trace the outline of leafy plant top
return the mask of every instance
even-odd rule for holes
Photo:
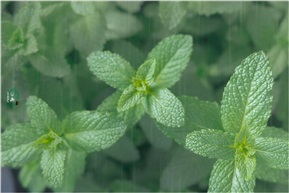
[[[121,91],[120,98],[117,94],[107,102],[106,100],[106,106],[110,103],[116,103],[115,100],[117,100],[117,113],[127,113],[136,115],[139,114],[138,119],[133,120],[137,122],[141,117],[144,111],[159,122],[165,125],[178,127],[184,124],[184,109],[181,103],[168,89],[170,87],[174,85],[180,78],[182,72],[185,68],[189,60],[192,49],[192,40],[191,36],[185,35],[174,35],[164,39],[156,46],[152,50],[148,55],[147,60],[139,67],[137,71],[124,59],[120,56],[107,51],[102,52],[100,51],[92,53],[87,59],[90,70],[100,79],[104,81],[111,86]]]
[[[259,52],[250,55],[237,67],[233,75],[224,90],[221,108],[221,118],[223,127],[225,131],[215,130],[212,128],[203,129],[199,131],[195,131],[189,134],[186,139],[186,147],[199,155],[218,159],[212,171],[209,183],[209,192],[253,192],[255,184],[255,179],[256,165],[261,164],[264,166],[278,170],[288,170],[288,151],[289,145],[288,140],[271,137],[263,137],[262,133],[266,128],[268,119],[271,111],[273,78],[269,63],[267,58],[263,52]],[[273,136],[281,132],[277,130]],[[275,175],[273,173],[265,175]]]

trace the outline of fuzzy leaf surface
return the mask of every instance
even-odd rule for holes
[[[215,163],[210,177],[209,184],[209,188],[208,192],[253,192],[255,184],[255,180],[256,179],[252,178],[249,180],[245,180],[239,170],[235,165],[234,161],[224,160],[219,159]]]
[[[260,135],[262,131],[267,125],[267,121],[271,113],[272,97],[273,76],[269,64],[268,59],[262,51],[252,54],[242,61],[241,65],[237,67],[224,90],[221,110],[222,118],[222,122],[225,130],[232,133],[236,133],[243,129],[249,130],[255,135]]]
[[[100,79],[104,81],[109,85],[113,87],[118,89],[123,90],[128,87],[131,83],[131,79],[136,74],[135,70],[128,62],[118,55],[107,51],[102,52],[98,51],[91,54],[90,55],[87,59],[89,68],[93,73],[95,75]]]
[[[233,159],[235,151],[231,146],[233,146],[234,142],[234,136],[229,133],[224,132],[219,130],[208,129],[204,129],[202,130],[193,132],[187,136],[186,141],[186,147],[197,154],[211,158],[229,159]]]
[[[133,107],[141,102],[142,96],[142,94],[138,91],[136,89],[133,85],[131,85],[125,89],[122,94],[118,102],[118,106],[117,108],[119,112],[124,111],[128,109]]]
[[[188,64],[192,50],[192,46],[193,42],[192,37],[187,35],[173,35],[166,38],[157,44],[148,55],[148,59],[155,58],[157,63],[155,73],[155,81],[158,86],[168,88],[172,86],[180,79],[182,72]]]

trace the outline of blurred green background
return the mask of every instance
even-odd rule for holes
[[[275,79],[272,115],[268,124],[288,131],[288,2],[160,2],[139,1],[129,2],[34,2],[30,3],[1,1],[1,98],[2,114],[1,130],[12,124],[27,121],[25,102],[28,96],[35,95],[47,102],[55,111],[60,118],[64,118],[68,113],[78,110],[95,110],[107,96],[115,90],[98,79],[88,70],[86,58],[93,50],[109,50],[120,55],[131,63],[136,68],[144,61],[147,54],[160,40],[172,34],[189,34],[194,38],[193,53],[189,63],[181,79],[171,90],[177,96],[185,95],[196,96],[201,99],[220,102],[224,88],[237,65],[251,53],[262,50],[268,55]],[[207,191],[209,177],[214,160],[204,159],[186,150],[165,136],[146,115],[141,121],[127,131],[119,141],[107,150],[93,153],[88,156],[85,172],[76,185],[76,191],[84,192],[107,191],[128,192],[147,191],[151,192],[166,191],[202,192]],[[48,191],[41,177],[30,175],[28,165],[26,171],[12,170],[17,183],[16,191]],[[288,175],[286,181],[279,184],[256,180],[255,192],[288,192]],[[17,91],[19,104],[7,103],[7,93],[13,89]]]

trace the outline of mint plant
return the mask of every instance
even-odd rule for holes
[[[174,35],[164,39],[149,53],[146,61],[139,67],[137,71],[124,59],[120,56],[107,51],[101,52],[100,51],[92,53],[87,59],[90,70],[100,79],[104,81],[109,85],[117,89],[122,92],[121,96],[118,94],[113,95],[112,103],[117,99],[117,110],[119,113],[127,111],[130,111],[129,114],[139,114],[139,119],[144,111],[159,122],[165,125],[178,127],[184,124],[184,110],[180,101],[167,89],[175,84],[180,78],[182,72],[185,68],[189,60],[192,49],[192,37],[185,35]]]
[[[84,168],[86,154],[90,152],[102,150],[107,148],[116,142],[124,133],[126,128],[122,121],[110,118],[107,114],[102,113],[85,111],[77,111],[70,114],[61,122],[57,119],[55,112],[43,101],[35,96],[32,96],[27,99],[27,113],[30,119],[30,123],[21,123],[13,125],[6,129],[2,135],[2,139],[1,143],[2,147],[2,166],[8,165],[14,167],[20,167],[27,163],[31,163],[33,167],[38,167],[32,162],[40,162],[43,176],[49,186],[54,188],[63,187],[63,191],[71,191],[74,189],[75,181],[82,173]]]
[[[288,156],[289,144],[288,139],[275,138],[271,136],[263,137],[262,133],[266,128],[268,119],[271,111],[273,78],[269,63],[267,58],[263,52],[260,52],[249,55],[236,69],[224,90],[221,108],[221,118],[224,131],[208,128],[193,132],[186,136],[186,147],[197,154],[211,158],[218,158],[212,171],[209,184],[209,192],[253,192],[255,184],[255,177],[256,165],[262,165],[266,168],[267,167],[279,170],[288,170]],[[275,173],[265,173],[269,176]],[[280,133],[277,130],[276,134]]]

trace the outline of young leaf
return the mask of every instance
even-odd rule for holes
[[[136,73],[136,77],[142,80],[146,80],[144,81],[149,85],[151,85],[154,81],[154,76],[156,65],[156,61],[153,57],[152,59],[148,60],[143,64],[139,67]]]
[[[235,72],[229,81],[224,91],[223,96],[221,109],[222,117],[222,122],[225,130],[232,133],[236,133],[243,129],[248,129],[255,135],[260,135],[262,131],[266,126],[269,117],[271,112],[273,79],[268,60],[264,53],[262,51],[257,53],[252,54],[242,61],[241,65],[236,68]]]
[[[186,6],[186,2],[168,2],[160,1],[159,4],[159,15],[162,22],[164,26],[171,30],[172,29],[176,27],[181,21],[186,14],[187,11]]]
[[[237,152],[235,156],[235,164],[237,168],[238,168],[241,174],[245,179],[246,180],[250,180],[252,177],[254,170],[255,172],[256,164],[256,158],[252,156],[244,156],[244,155]]]
[[[187,35],[175,35],[168,37],[163,40],[155,47],[153,49],[148,55],[148,59],[155,58],[157,63],[155,73],[155,77],[156,77],[155,81],[158,86],[168,88],[174,85],[180,78],[182,72],[185,68],[190,59],[190,55],[192,51],[192,37]]]
[[[62,149],[51,149],[49,150],[45,150],[42,155],[41,162],[41,167],[43,171],[43,175],[46,181],[54,187],[58,187],[62,185],[63,181],[64,170],[65,164],[64,166],[67,151]]]
[[[9,127],[4,130],[6,131],[2,134],[1,147],[2,145],[1,153],[2,161],[1,165],[11,165],[12,167],[16,167],[21,166],[29,160],[40,151],[33,145],[34,140],[36,140],[38,136],[39,135],[35,132],[35,128],[30,124],[17,124]]]
[[[30,3],[26,3],[23,7],[22,6],[15,16],[14,20],[16,25],[23,29],[24,33],[26,34],[30,34],[41,27],[40,17],[41,11],[41,4],[38,2],[28,2]]]
[[[220,160],[217,160],[212,171],[209,182],[209,188],[208,192],[253,192],[253,191],[255,184],[255,180],[253,177],[249,180],[245,180],[239,170],[235,165],[234,161],[224,160],[218,159]]]
[[[118,55],[107,51],[103,52],[95,52],[91,54],[90,55],[87,59],[89,68],[93,73],[95,75],[100,79],[104,81],[109,85],[113,87],[118,89],[123,90],[128,87],[131,83],[131,78],[135,75],[135,71],[131,65],[125,60]]]
[[[107,148],[116,142],[124,133],[126,128],[122,121],[110,117],[106,114],[102,114],[95,111],[94,112],[84,111],[78,111],[80,112],[75,112],[67,116],[62,123],[62,128],[64,129],[65,137],[70,145],[77,150],[80,150],[90,152]]]
[[[234,143],[234,136],[228,133],[222,131],[210,129],[204,129],[202,130],[193,132],[187,136],[186,141],[186,147],[192,151],[200,155],[209,157],[210,158],[230,159],[232,160],[234,156],[236,150],[231,147]]]
[[[147,113],[152,117],[162,124],[166,125],[170,127],[179,127],[183,125],[185,120],[184,119],[185,114],[184,109],[180,101],[167,89],[160,89],[158,90],[152,90],[148,97],[144,100],[144,104],[146,108]]]
[[[27,114],[31,121],[31,123],[35,128],[37,133],[41,135],[45,134],[50,130],[52,130],[56,132],[56,133],[60,132],[59,123],[57,117],[55,113],[45,102],[38,98],[34,96],[30,96],[27,100]]]
[[[221,119],[220,109],[219,105],[215,102],[211,102],[199,100],[200,99],[193,97],[183,96],[179,98],[184,108],[185,112],[185,124],[181,127],[177,128],[171,127],[166,126],[159,123],[156,123],[159,129],[163,132],[169,137],[173,138],[176,142],[183,146],[187,145],[185,142],[188,134],[193,132],[197,130],[212,128],[222,130],[222,126]]]
[[[140,103],[142,98],[143,97],[141,92],[137,91],[135,87],[132,85],[131,85],[125,89],[122,94],[120,98],[119,99],[117,108],[118,112],[121,112],[129,109]]]
[[[115,93],[105,99],[100,105],[97,110],[100,112],[108,112],[113,117],[117,117],[123,120],[129,129],[130,128],[136,124],[141,118],[143,116],[144,112],[142,104],[135,105],[134,107],[127,109],[129,110],[123,111],[118,113],[117,109],[118,101],[122,93],[121,91],[116,91]]]
[[[280,169],[287,169],[289,168],[288,155],[289,149],[289,145],[288,140],[279,139],[271,138],[263,137],[265,138],[260,137],[256,139],[256,142],[255,147],[256,151],[257,159],[260,158],[269,166],[273,168]]]
[[[84,170],[85,166],[85,160],[86,154],[83,152],[73,151],[72,149],[68,149],[66,155],[64,168],[63,181],[62,186],[59,187],[54,189],[55,192],[72,192],[75,190],[75,186],[77,181],[82,174]]]

